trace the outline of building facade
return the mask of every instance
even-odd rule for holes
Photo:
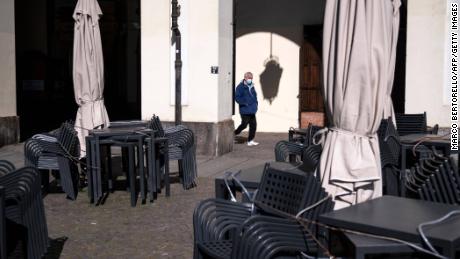
[[[178,0],[181,7],[179,25],[182,35],[182,120],[196,131],[199,154],[220,155],[233,150],[233,128],[240,123],[237,104],[234,110],[233,96],[234,86],[239,83],[246,71],[252,71],[259,97],[258,132],[286,132],[291,127],[304,126],[308,123],[325,124],[324,109],[321,99],[321,29],[325,0],[265,1],[261,0]],[[408,0],[402,2],[405,9],[404,26],[400,33],[404,33],[403,50],[399,55],[406,61],[398,66],[404,70],[396,86],[402,92],[397,99],[399,112],[414,113],[427,112],[429,126],[438,123],[442,128],[450,125],[449,112],[450,102],[447,72],[448,34],[448,0]],[[140,59],[139,88],[131,99],[139,105],[140,113],[131,119],[149,119],[154,113],[166,122],[174,122],[174,48],[171,29],[171,0],[139,0],[140,8]],[[14,0],[3,0],[0,4],[0,59],[2,66],[0,70],[0,134],[4,144],[18,141],[19,124],[17,108],[16,96],[22,89],[16,79],[15,20]],[[110,118],[112,107],[116,106],[116,99],[111,99],[110,103],[106,101]],[[100,0],[104,12],[104,4],[110,0]],[[106,87],[106,94],[112,90]]]

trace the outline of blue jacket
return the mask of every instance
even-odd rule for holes
[[[248,86],[242,81],[237,87],[236,89],[235,96],[236,101],[239,105],[239,108],[240,114],[247,115],[256,114],[256,113],[258,109],[258,105],[257,94],[254,87],[253,88],[252,86],[251,91]]]

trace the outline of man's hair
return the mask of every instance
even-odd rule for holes
[[[250,72],[246,72],[244,75],[244,78],[247,78],[248,76],[252,76],[254,75]]]

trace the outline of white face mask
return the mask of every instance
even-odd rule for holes
[[[252,84],[252,79],[246,79],[247,84],[250,85]]]

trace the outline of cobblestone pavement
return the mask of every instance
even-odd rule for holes
[[[167,198],[162,193],[154,203],[139,204],[135,207],[130,206],[129,194],[125,191],[116,191],[108,196],[104,204],[98,206],[90,205],[85,193],[80,193],[76,201],[71,201],[64,198],[64,194],[49,194],[45,199],[45,205],[50,238],[54,239],[67,237],[60,258],[191,258],[193,250],[193,238],[192,217],[194,208],[199,201],[214,195],[214,187],[212,178],[199,178],[197,188],[185,191],[180,184],[172,184],[171,197]]]
[[[171,197],[164,197],[164,193],[159,195],[158,199],[152,204],[142,204],[138,203],[136,207],[130,207],[129,193],[123,190],[118,190],[108,196],[104,204],[96,206],[90,204],[86,192],[80,192],[76,201],[67,200],[63,193],[51,193],[44,198],[49,235],[54,240],[48,258],[192,258],[193,245],[192,217],[194,208],[199,201],[214,196],[214,178],[226,171],[232,171],[253,166],[274,159],[273,149],[276,141],[287,138],[287,134],[263,133],[258,133],[255,140],[261,143],[258,147],[247,147],[245,143],[235,144],[233,152],[217,158],[198,157],[198,186],[190,190],[183,190],[179,182],[171,185]],[[11,161],[19,167],[23,165],[23,149],[22,144],[0,147],[0,159],[6,159]],[[172,171],[176,167],[173,162]]]

